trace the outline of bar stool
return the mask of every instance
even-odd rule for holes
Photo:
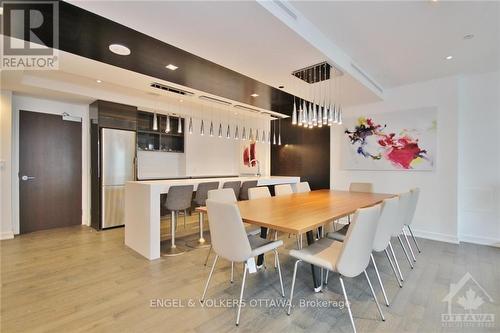
[[[200,207],[205,206],[209,191],[213,190],[218,189],[219,185],[218,180],[213,182],[206,182],[198,184],[195,196],[194,201],[195,206]],[[199,212],[199,228],[200,238],[197,240],[190,241],[185,244],[188,246],[194,248],[200,248],[209,246],[204,238],[203,231],[203,225],[204,217],[203,212]]]
[[[249,200],[248,191],[249,188],[257,187],[257,180],[254,180],[250,181],[244,181],[242,184],[239,199],[242,200]]]
[[[228,181],[230,182],[226,182],[223,184],[223,188],[229,188],[233,189],[236,198],[238,198],[240,194],[241,182],[242,181]]]
[[[178,215],[178,211],[183,211],[191,207],[191,203],[192,195],[194,189],[194,185],[183,185],[179,186],[171,186],[167,194],[167,199],[165,204],[165,208],[171,212],[171,247],[162,255],[167,256],[174,256],[186,253],[177,247],[175,243],[175,234]]]

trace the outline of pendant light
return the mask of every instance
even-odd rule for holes
[[[338,124],[341,125],[342,123],[342,112],[341,105],[339,105],[338,116]]]
[[[213,129],[213,121],[211,121],[210,126],[209,133],[212,138],[214,134]]]
[[[279,128],[278,143],[278,145],[281,145],[281,118],[278,120],[279,124],[278,122]]]
[[[192,134],[193,133],[193,129],[192,118],[191,116],[189,120],[188,130],[189,134]]]
[[[203,136],[204,134],[204,121],[202,118],[201,122],[200,131],[200,135]]]
[[[263,130],[262,133],[262,140],[261,138],[262,143],[265,143],[266,141],[265,130]]]
[[[297,113],[296,102],[296,98],[295,96],[293,97],[294,101],[293,106],[292,121],[292,125],[297,125]]]
[[[276,145],[276,135],[275,124],[275,120],[273,120],[273,145]]]
[[[158,129],[158,118],[156,112],[155,112],[153,116],[153,122],[152,129],[153,131],[157,131]]]
[[[166,122],[166,126],[165,133],[170,133],[171,130],[170,125],[170,117],[171,116],[167,115]]]
[[[236,125],[235,130],[235,132],[234,139],[237,140],[239,139],[239,130],[238,125]]]
[[[222,125],[220,122],[218,132],[218,137],[221,138],[222,138]]]
[[[259,142],[260,137],[259,139],[259,133],[257,128],[256,130],[255,141],[258,142]]]
[[[246,140],[246,129],[247,128],[243,127],[242,138],[242,140]]]
[[[251,141],[253,141],[254,140],[253,135],[252,129],[250,126],[249,139]]]
[[[177,133],[180,134],[182,134],[182,119],[180,116],[178,119],[178,129]]]
[[[230,129],[230,125],[228,123],[227,127],[226,136],[227,139],[230,139],[231,137]]]

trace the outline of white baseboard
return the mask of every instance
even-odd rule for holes
[[[5,232],[0,232],[0,240],[2,240],[13,239],[14,237],[14,233],[12,231],[9,231]]]
[[[412,228],[412,230],[415,236],[418,237],[432,240],[439,241],[456,244],[459,244],[459,239],[454,235],[440,233],[421,230],[416,229]]]
[[[487,237],[482,237],[471,235],[461,235],[459,236],[460,242],[465,242],[483,245],[493,246],[496,247],[500,247],[500,239],[491,238]]]

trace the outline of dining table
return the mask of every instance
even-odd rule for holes
[[[322,235],[321,229],[326,225],[344,217],[353,214],[358,209],[380,204],[383,200],[397,196],[394,194],[358,192],[322,189],[308,192],[262,198],[236,202],[243,222],[261,227],[260,237],[267,238],[269,230],[297,235],[298,239],[302,240],[302,234],[306,235],[307,244],[310,245],[315,242],[317,237]],[[318,292],[322,288],[319,277],[319,270],[311,265],[314,290]],[[200,213],[207,213],[207,207],[199,207],[195,209]],[[260,256],[257,261],[258,266],[262,264],[264,257]]]

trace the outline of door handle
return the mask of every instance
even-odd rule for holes
[[[21,178],[22,181],[26,181],[36,179],[34,178],[36,177],[32,176],[23,175]]]

